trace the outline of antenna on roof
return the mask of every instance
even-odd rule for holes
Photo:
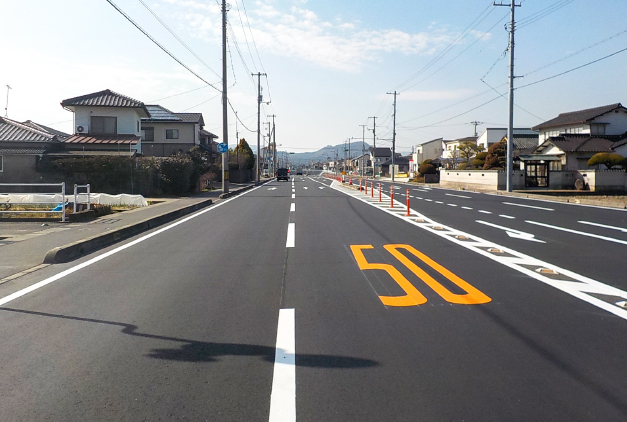
[[[8,104],[9,94],[9,90],[12,89],[8,84],[6,85],[7,89],[6,105],[5,108],[5,117],[8,117]]]

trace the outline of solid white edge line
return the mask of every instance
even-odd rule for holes
[[[525,222],[531,224],[539,226],[553,229],[570,233],[594,238],[611,242],[627,245],[627,241],[613,238],[609,237],[575,230],[547,224],[528,220],[525,220]]]
[[[287,248],[291,248],[295,247],[295,223],[289,223],[288,226],[287,236],[286,245]]]
[[[613,230],[617,230],[622,232],[627,233],[627,228],[618,227],[614,226],[597,223],[585,221],[578,221],[578,223],[604,228]]]
[[[275,357],[270,403],[269,422],[296,422],[296,391],[295,336],[295,309],[280,309],[279,313]]]
[[[157,235],[210,211],[215,209],[229,202],[255,190],[264,185],[260,185],[241,194],[225,200],[215,205],[210,206],[203,210],[197,212],[174,223],[143,236],[135,240],[104,253],[82,263],[70,268],[30,286],[13,293],[0,299],[0,307],[16,299],[47,285],[64,277],[91,265],[97,262]]]
[[[530,277],[610,313],[627,321],[627,311],[622,308],[591,295],[598,294],[616,296],[627,299],[627,292],[612,286],[519,252],[456,229],[440,224],[414,210],[411,217],[401,216],[392,212],[388,209],[379,207],[355,195],[350,194],[332,184],[331,188],[354,198],[369,205],[374,206],[388,214],[455,244]],[[576,281],[567,281],[553,280],[529,268],[521,267],[521,264],[543,268],[553,269],[559,273],[563,274]],[[499,249],[508,254],[513,257],[502,258],[479,247]],[[471,238],[472,242],[459,240],[450,234],[461,235]],[[420,223],[413,220],[416,216],[428,224]],[[431,226],[438,226],[442,230],[436,230]]]

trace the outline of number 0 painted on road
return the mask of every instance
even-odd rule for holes
[[[386,250],[396,258],[426,284],[444,299],[450,303],[459,304],[482,304],[490,302],[491,298],[486,295],[450,271],[411,246],[399,244],[384,245]],[[406,294],[402,296],[378,296],[385,306],[416,306],[426,303],[427,299],[392,265],[379,263],[368,263],[362,251],[366,249],[374,249],[373,245],[351,245],[351,249],[361,270],[377,269],[386,271],[403,290]],[[431,268],[466,292],[465,294],[457,294],[450,291],[400,252],[399,249],[409,252]]]

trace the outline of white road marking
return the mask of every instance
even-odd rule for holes
[[[627,245],[627,241],[613,238],[594,234],[570,229],[538,222],[533,221],[525,220],[526,223],[532,224],[553,229],[580,235],[599,239],[621,244]]]
[[[413,189],[414,191],[425,192],[429,192],[428,190],[420,189]]]
[[[309,188],[307,187],[303,187],[303,189],[307,190]]]
[[[278,188],[276,187],[272,187],[268,188],[268,190],[275,190]]]
[[[535,239],[535,235],[506,227],[501,226],[491,223],[480,220],[476,220],[476,222],[485,225],[503,230],[505,230],[509,237],[525,240],[542,243],[547,243],[541,240]]]
[[[279,313],[275,356],[270,405],[269,422],[296,422],[296,386],[295,353],[295,313],[294,309],[280,309]]]
[[[240,197],[256,190],[262,186],[258,186],[240,195],[232,197],[191,215],[176,222],[139,238],[95,257],[30,286],[13,293],[0,299],[0,307],[16,299],[47,285],[64,277],[78,271],[104,259],[153,237],[186,222],[215,209]]]
[[[471,210],[474,208],[464,206],[460,208],[467,210]]]
[[[457,207],[459,205],[453,204],[446,204],[449,206],[453,207]]]
[[[492,212],[484,210],[478,210],[479,213],[490,214],[492,214]]]
[[[618,227],[614,226],[606,225],[592,222],[584,221],[578,221],[579,223],[589,225],[615,230],[621,231],[622,232],[627,233],[627,228]]]
[[[517,217],[506,215],[499,215],[499,217],[510,219],[514,219]]]
[[[294,248],[295,246],[295,223],[289,223],[288,226],[287,237],[286,244],[286,248]]]
[[[554,211],[554,209],[542,207],[526,205],[517,203],[503,202],[503,204],[508,205],[517,206],[522,207],[535,209],[542,210],[550,211]]]
[[[424,198],[416,196],[415,198],[421,200]]]
[[[291,197],[293,199],[295,199],[295,194],[293,193]]]
[[[290,212],[295,212],[295,203],[291,203],[290,210]]]
[[[505,247],[451,227],[445,226],[412,209],[412,215],[408,217],[397,213],[369,202],[352,192],[348,192],[339,185],[333,184],[331,188],[344,193],[358,200],[375,207],[380,210],[441,238],[474,252],[509,268],[557,289],[627,321],[627,310],[615,302],[608,302],[593,295],[615,296],[627,300],[627,291],[619,289],[609,285],[519,252],[513,249]],[[539,268],[551,269],[567,278],[566,280],[555,279],[535,270]],[[504,255],[491,253],[488,249],[498,249],[506,253]],[[463,236],[471,239],[471,241],[458,239],[458,236]],[[422,222],[416,221],[417,216]]]
[[[321,188],[321,190],[325,188],[326,187],[319,187],[320,190]]]
[[[428,199],[423,199],[428,202],[432,202],[434,200]]]
[[[460,195],[446,193],[445,195],[450,196],[457,197],[461,198],[472,199],[472,197]]]
[[[435,203],[439,204],[443,204],[443,202],[441,201],[435,201]]]

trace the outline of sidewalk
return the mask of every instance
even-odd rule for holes
[[[176,198],[146,198],[157,203],[151,206],[110,214],[85,223],[37,222],[15,222],[0,220],[0,284],[6,282],[54,263],[69,261],[89,252],[99,249],[181,217],[219,201],[226,197],[238,194],[255,186],[255,183],[236,184],[230,183],[230,193],[224,194],[220,189],[188,197]]]

